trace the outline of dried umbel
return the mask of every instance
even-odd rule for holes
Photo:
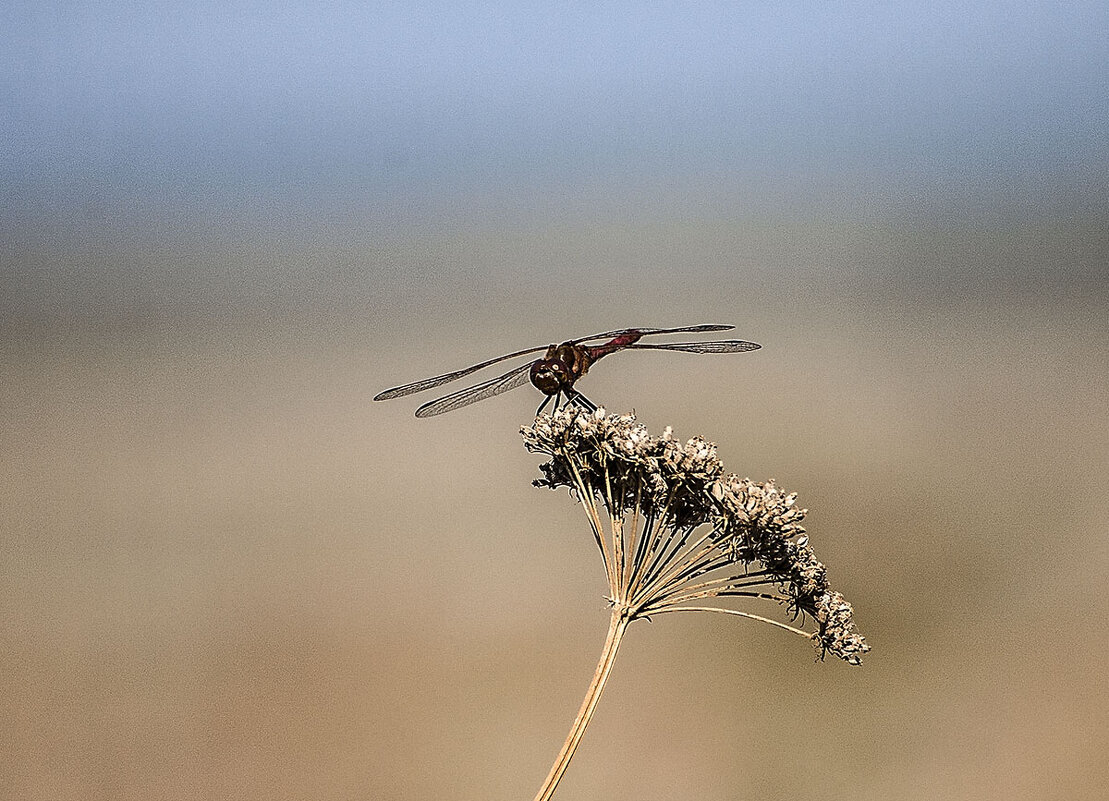
[[[633,620],[671,612],[714,611],[756,619],[811,639],[822,658],[829,653],[855,666],[869,647],[854,626],[851,605],[828,585],[825,566],[816,559],[801,524],[807,511],[796,506],[796,494],[783,492],[774,482],[759,483],[724,473],[713,443],[697,437],[682,443],[667,429],[656,438],[631,415],[608,416],[603,408],[589,412],[570,405],[552,415],[541,415],[521,431],[527,449],[550,456],[536,485],[555,489],[566,486],[582,504],[605,564],[613,613],[605,648],[579,715],[536,801],[550,798],[589,722],[626,627]],[[733,598],[765,599],[785,606],[794,623],[814,620],[813,632],[738,609],[707,604]]]

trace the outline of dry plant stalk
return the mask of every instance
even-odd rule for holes
[[[565,486],[581,502],[603,559],[610,589],[611,621],[601,657],[577,717],[536,801],[550,800],[584,734],[612,668],[623,634],[633,620],[671,612],[715,611],[765,622],[812,640],[821,658],[830,653],[856,666],[869,647],[854,626],[851,604],[828,586],[825,567],[815,557],[800,523],[807,511],[796,507],[796,493],[786,494],[772,482],[757,483],[724,473],[714,444],[698,437],[681,444],[667,427],[661,437],[652,437],[633,415],[608,416],[603,408],[591,412],[569,405],[552,415],[541,415],[521,431],[527,449],[550,456],[534,485],[554,489]],[[713,603],[730,598],[766,599],[786,606],[794,622],[810,618],[816,623],[814,632]]]

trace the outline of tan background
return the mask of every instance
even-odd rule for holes
[[[504,231],[396,248],[403,272],[449,254],[478,280],[445,292],[436,276],[420,277],[407,305],[391,285],[357,318],[320,309],[281,316],[88,320],[19,330],[4,346],[2,637],[3,795],[22,799],[529,798],[546,772],[585,688],[606,627],[603,575],[583,518],[568,497],[530,487],[538,459],[524,453],[516,434],[539,400],[531,387],[431,421],[412,418],[415,399],[371,404],[376,390],[511,349],[614,326],[729,321],[765,349],[732,357],[626,352],[601,362],[580,387],[615,410],[635,408],[648,426],[714,438],[729,469],[800,491],[815,546],[875,648],[862,668],[814,663],[809,646],[772,629],[724,617],[670,617],[632,628],[597,717],[561,789],[560,798],[1098,798],[1105,783],[1107,500],[1107,287],[1092,277],[1105,235],[1071,221],[1042,229],[884,228],[741,220]],[[506,252],[540,271],[503,282],[488,279],[491,261]],[[1042,265],[1071,253],[1066,283]]]
[[[736,356],[622,352],[597,365],[579,388],[612,411],[636,410],[649,428],[714,439],[729,470],[799,492],[815,548],[874,648],[861,668],[815,662],[809,645],[776,629],[722,616],[672,616],[634,625],[558,799],[1100,801],[1109,785],[1109,424],[1109,182],[1106,158],[1105,4],[908,3],[891,9],[781,3],[769,14],[742,4],[584,9],[462,5],[440,12],[380,4],[75,3],[2,15],[0,191],[0,799],[18,801],[528,800],[546,775],[588,684],[607,626],[602,570],[583,516],[567,496],[531,487],[538,463],[517,436],[540,400],[530,387],[430,421],[411,416],[423,396],[374,404],[377,391],[516,349],[617,327],[729,323],[764,349]]]

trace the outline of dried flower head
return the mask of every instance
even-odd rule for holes
[[[549,456],[535,485],[555,489],[566,487],[581,502],[606,566],[613,612],[608,640],[579,716],[537,800],[550,798],[589,721],[626,626],[633,620],[663,613],[686,611],[716,611],[761,620],[813,640],[821,658],[830,653],[855,666],[869,647],[855,627],[849,602],[829,588],[825,566],[815,558],[802,524],[807,511],[796,506],[797,494],[785,492],[772,481],[759,483],[724,472],[714,444],[699,437],[680,442],[669,428],[656,438],[632,415],[608,415],[603,408],[589,411],[570,405],[551,415],[541,415],[521,431],[527,449]],[[811,618],[816,625],[813,633],[745,611],[704,603],[735,598],[765,599],[785,606],[795,622]]]
[[[714,444],[699,437],[681,443],[667,427],[661,437],[652,437],[633,415],[608,416],[603,408],[589,413],[572,406],[554,414],[541,416],[521,430],[527,449],[551,456],[535,485],[553,488],[568,487],[582,502],[608,568],[614,605],[626,607],[631,618],[675,610],[682,604],[707,598],[743,596],[776,600],[788,606],[794,617],[809,615],[819,626],[811,636],[821,650],[855,665],[869,648],[854,627],[849,603],[829,588],[825,566],[816,559],[801,524],[808,510],[797,507],[797,493],[786,493],[773,482],[757,483],[733,474],[725,475]],[[602,503],[611,523],[607,533],[598,514],[598,502]],[[765,588],[777,588],[778,595],[768,595]]]

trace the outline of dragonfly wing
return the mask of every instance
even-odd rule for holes
[[[385,390],[374,397],[375,401],[387,400],[416,393],[452,382],[458,379],[484,368],[508,359],[541,351],[546,350],[548,346],[535,347],[500,356],[463,369],[404,385]]]
[[[723,340],[721,341],[691,342],[685,343],[636,343],[628,346],[629,349],[645,349],[670,350],[697,353],[729,353],[753,351],[759,349],[760,345],[752,342],[737,340]]]
[[[388,400],[428,390],[454,381],[487,367],[505,360],[546,350],[547,346],[538,346],[507,354],[458,370],[385,390],[374,397],[375,401]],[[629,328],[604,332],[569,341],[573,344],[599,339],[608,339],[633,333],[648,335],[689,332],[701,332],[720,331],[734,329],[732,325],[707,324],[703,325],[669,328]],[[639,344],[635,346],[640,348],[655,347],[662,349],[688,350],[688,347],[664,345],[652,346]],[[693,350],[693,352],[733,352],[743,348],[734,348],[730,350]],[[477,386],[482,388],[487,384],[494,385],[500,379],[495,379]],[[471,403],[489,396],[482,396],[461,404]],[[492,394],[498,394],[514,387],[507,387]],[[428,412],[425,416],[439,412]],[[455,396],[446,396],[443,400]],[[424,408],[433,405],[428,403]]]
[[[527,383],[530,379],[530,368],[532,363],[528,362],[500,376],[440,398],[425,404],[416,410],[416,416],[422,418],[442,414],[503,393]]]
[[[720,331],[735,329],[734,325],[726,325],[708,324],[704,325],[670,328],[629,328],[605,332],[577,339],[571,340],[572,344],[598,339],[610,339],[615,337],[633,333],[639,333],[645,335],[651,335],[673,333]]]

